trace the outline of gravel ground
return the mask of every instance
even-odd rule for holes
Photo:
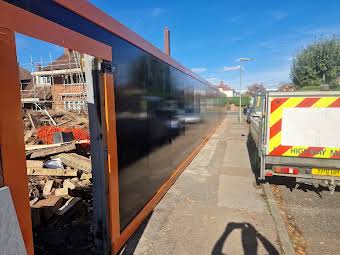
[[[332,254],[340,254],[340,223],[339,219],[340,213],[339,203],[340,199],[340,192],[336,191],[332,196],[328,190],[317,190],[314,188],[307,185],[303,185],[297,188],[292,190],[284,185],[272,185],[275,196],[281,210],[281,212],[286,220],[287,227],[291,238],[294,243],[295,249],[297,254],[310,254],[308,255],[321,254],[325,255]]]

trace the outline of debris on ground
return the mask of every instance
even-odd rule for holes
[[[23,114],[25,135],[25,143],[29,196],[33,229],[34,229],[35,249],[36,254],[46,254],[47,250],[60,251],[65,247],[59,245],[65,245],[71,250],[76,247],[78,242],[82,243],[87,253],[92,245],[89,234],[92,230],[91,220],[93,208],[92,195],[92,169],[90,153],[90,142],[88,118],[87,114],[53,110],[43,111],[24,110]],[[75,228],[82,232],[81,235],[74,236]]]
[[[60,110],[46,110],[42,111],[24,110],[23,113],[23,117],[25,134],[24,135],[25,139],[25,143],[29,145],[40,144],[52,144],[54,140],[54,134],[57,132],[72,133],[75,140],[89,140],[89,131],[88,116],[84,113],[76,113]]]
[[[55,157],[49,155],[45,156],[45,154],[39,157],[39,160],[27,159],[27,172],[29,179],[29,189],[30,201],[35,201],[31,204],[31,208],[38,209],[42,209],[42,214],[45,215],[47,210],[49,217],[43,216],[43,220],[39,219],[38,222],[42,222],[47,220],[56,213],[59,208],[65,205],[68,200],[73,197],[88,199],[91,195],[92,177],[91,170],[91,164],[90,159],[82,155],[77,155],[75,147],[70,154],[64,153]],[[40,223],[34,223],[33,226],[38,226]],[[27,157],[31,158],[32,154]],[[35,218],[36,221],[37,216]]]

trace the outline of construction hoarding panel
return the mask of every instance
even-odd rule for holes
[[[269,122],[268,124],[269,132],[268,136],[269,142],[267,149],[267,154],[271,156],[295,157],[308,158],[325,158],[340,159],[340,140],[336,134],[337,128],[340,124],[340,98],[335,96],[329,97],[304,97],[269,97]]]
[[[98,160],[93,160],[94,199],[100,206],[94,206],[97,227],[95,238],[117,253],[127,240],[157,204],[179,175],[203,146],[222,118],[223,107],[219,99],[222,95],[207,82],[163,53],[123,26],[97,9],[87,1],[42,1],[38,4],[31,0],[20,1],[12,0],[0,1],[0,6],[3,12],[0,16],[0,25],[19,33],[95,56],[104,60],[112,61],[112,77],[107,77],[105,86],[98,85],[94,87],[96,103],[89,106],[92,118],[91,145],[98,144]],[[14,114],[20,114],[20,95],[19,88],[13,101],[17,100],[18,107]],[[25,199],[20,203],[28,208],[27,191],[17,196]],[[31,240],[31,228],[28,224],[27,233],[22,229],[24,238]],[[108,205],[110,214],[109,224],[106,220]],[[33,254],[32,243],[29,243],[29,254]],[[101,152],[107,149],[110,155],[106,156]],[[112,239],[108,246],[107,234]],[[96,127],[98,136],[92,136]],[[18,79],[10,83],[19,83]],[[7,167],[3,160],[3,168]],[[105,195],[109,189],[109,196]]]

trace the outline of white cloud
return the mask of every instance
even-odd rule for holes
[[[228,71],[233,71],[241,69],[240,68],[239,64],[238,66],[229,66],[228,68],[226,65],[223,69],[223,71],[227,72]]]
[[[202,73],[207,71],[208,69],[203,67],[200,67],[196,68],[191,68],[191,71],[197,73]]]

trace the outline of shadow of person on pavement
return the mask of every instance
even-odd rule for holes
[[[243,249],[245,255],[257,255],[258,243],[258,239],[262,244],[268,253],[265,254],[279,255],[279,253],[272,243],[257,231],[251,224],[247,223],[240,223],[230,222],[227,226],[223,234],[216,243],[212,251],[211,255],[223,255],[222,251],[225,242],[230,234],[236,229],[241,229],[242,241]]]

